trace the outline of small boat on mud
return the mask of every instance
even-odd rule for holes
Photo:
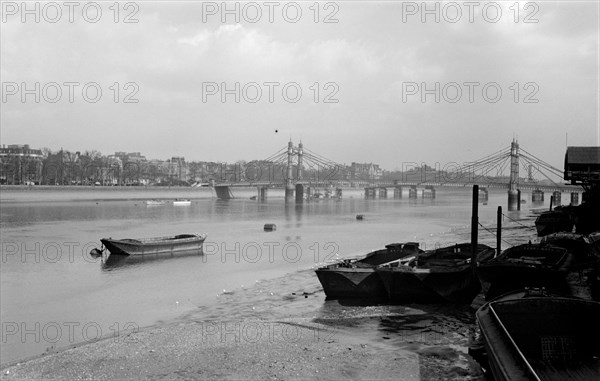
[[[559,206],[554,209],[554,210],[543,212],[536,218],[535,225],[537,233],[539,237],[558,232],[572,232],[574,225],[574,223],[570,207],[566,206],[565,207]]]
[[[557,246],[569,250],[573,256],[571,267],[572,270],[591,267],[599,261],[600,261],[600,233],[585,234],[569,233],[562,233],[553,233],[543,237],[540,242],[542,244]]]
[[[389,298],[393,301],[403,303],[470,303],[480,291],[481,287],[471,265],[472,251],[472,243],[463,243],[417,254],[415,258],[406,264],[392,262],[377,268],[377,273],[381,278]],[[477,262],[488,260],[494,256],[494,249],[480,243],[477,247]]]
[[[532,215],[534,215],[538,216],[542,214],[543,213],[548,211],[548,208],[544,207],[539,207],[541,208],[534,208],[529,210]]]
[[[106,250],[107,248],[111,255],[118,254],[137,255],[165,254],[199,252],[197,253],[202,254],[202,247],[203,243],[206,238],[206,234],[181,234],[174,236],[149,238],[135,239],[120,239],[104,238],[100,240]]]
[[[359,259],[346,259],[341,262],[322,267],[315,271],[318,278],[328,299],[355,298],[386,298],[386,294],[384,286],[379,276],[376,274],[375,269],[379,265],[404,258],[413,256],[423,251],[418,248],[419,244],[415,242],[409,242],[405,243],[395,243],[386,245],[384,249],[374,251]]]
[[[567,292],[568,287],[565,279],[569,271],[572,260],[572,254],[565,248],[551,245],[530,243],[512,247],[505,250],[497,257],[477,263],[476,271],[487,301],[511,291],[528,287],[544,287],[549,290],[561,292]]]
[[[545,295],[539,292],[519,291],[511,294],[504,295],[482,306],[476,313],[476,319],[481,332],[487,356],[489,368],[496,381],[537,380],[600,380],[600,324],[600,303],[580,299]]]

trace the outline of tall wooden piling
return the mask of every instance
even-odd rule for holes
[[[497,233],[496,235],[497,241],[496,256],[500,255],[501,251],[501,245],[502,225],[502,207],[498,205],[497,216]]]
[[[476,266],[477,255],[478,239],[478,212],[479,192],[479,188],[478,184],[473,186],[472,207],[471,234],[472,253],[471,260],[471,265],[474,270]]]

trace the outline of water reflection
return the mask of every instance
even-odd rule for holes
[[[175,254],[170,253],[162,254],[134,255],[108,254],[102,254],[101,269],[104,271],[112,271],[128,267],[141,266],[147,264],[156,264],[166,260],[172,261],[181,258],[197,256],[202,258],[202,254],[198,254],[198,250],[193,250],[188,252],[179,252]]]

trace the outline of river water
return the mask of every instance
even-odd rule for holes
[[[426,249],[470,240],[471,190],[467,188],[439,188],[435,199],[387,199],[365,200],[360,190],[345,190],[342,200],[320,200],[302,204],[286,203],[278,191],[272,191],[266,201],[250,200],[255,190],[236,190],[232,200],[217,200],[209,189],[176,188],[84,189],[38,188],[2,189],[0,210],[2,255],[0,300],[2,327],[1,360],[3,364],[106,336],[124,337],[127,333],[147,326],[180,320],[282,319],[299,317],[330,325],[416,352],[424,361],[421,372],[447,372],[449,366],[461,377],[477,373],[466,352],[467,339],[473,334],[474,310],[467,306],[349,306],[326,300],[314,271],[319,265],[339,259],[357,256],[392,242],[416,241]],[[100,245],[100,237],[133,238],[171,235],[194,232],[207,233],[203,255],[152,259],[134,263],[125,260],[113,262],[90,256],[88,251]],[[535,236],[533,221],[526,204],[521,212],[507,212],[505,241],[512,244],[522,243]],[[479,203],[481,225],[492,227],[495,223],[497,206],[506,204],[505,190],[490,191],[488,204]],[[193,201],[190,206],[146,206],[143,200],[189,198]],[[495,237],[480,228],[480,241],[495,246]],[[276,223],[276,231],[264,232],[265,223]],[[363,220],[356,220],[357,213],[365,216]]]

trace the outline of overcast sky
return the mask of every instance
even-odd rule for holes
[[[597,1],[520,2],[518,13],[514,1],[478,4],[471,8],[463,3],[430,2],[428,8],[439,7],[439,23],[422,9],[421,2],[320,2],[274,3],[239,3],[239,24],[230,13],[223,24],[221,3],[175,2],[144,2],[120,3],[118,16],[112,2],[99,2],[103,14],[97,18],[95,7],[76,6],[70,23],[68,7],[62,6],[60,19],[56,8],[41,5],[38,24],[34,14],[23,14],[20,2],[4,2],[1,35],[1,73],[3,86],[1,144],[29,144],[35,148],[98,150],[107,155],[116,151],[140,151],[149,158],[184,156],[187,160],[234,161],[266,158],[286,145],[290,139],[338,163],[374,162],[386,169],[402,168],[402,162],[460,163],[480,158],[508,146],[515,135],[524,149],[562,169],[567,133],[569,145],[599,145],[599,6]],[[40,83],[40,103],[35,103],[35,82]],[[222,100],[222,82],[232,91]],[[235,103],[235,83],[239,83],[239,103]],[[22,82],[34,93],[23,93]],[[96,88],[103,92],[94,104]],[[81,94],[86,83],[87,99]]]

